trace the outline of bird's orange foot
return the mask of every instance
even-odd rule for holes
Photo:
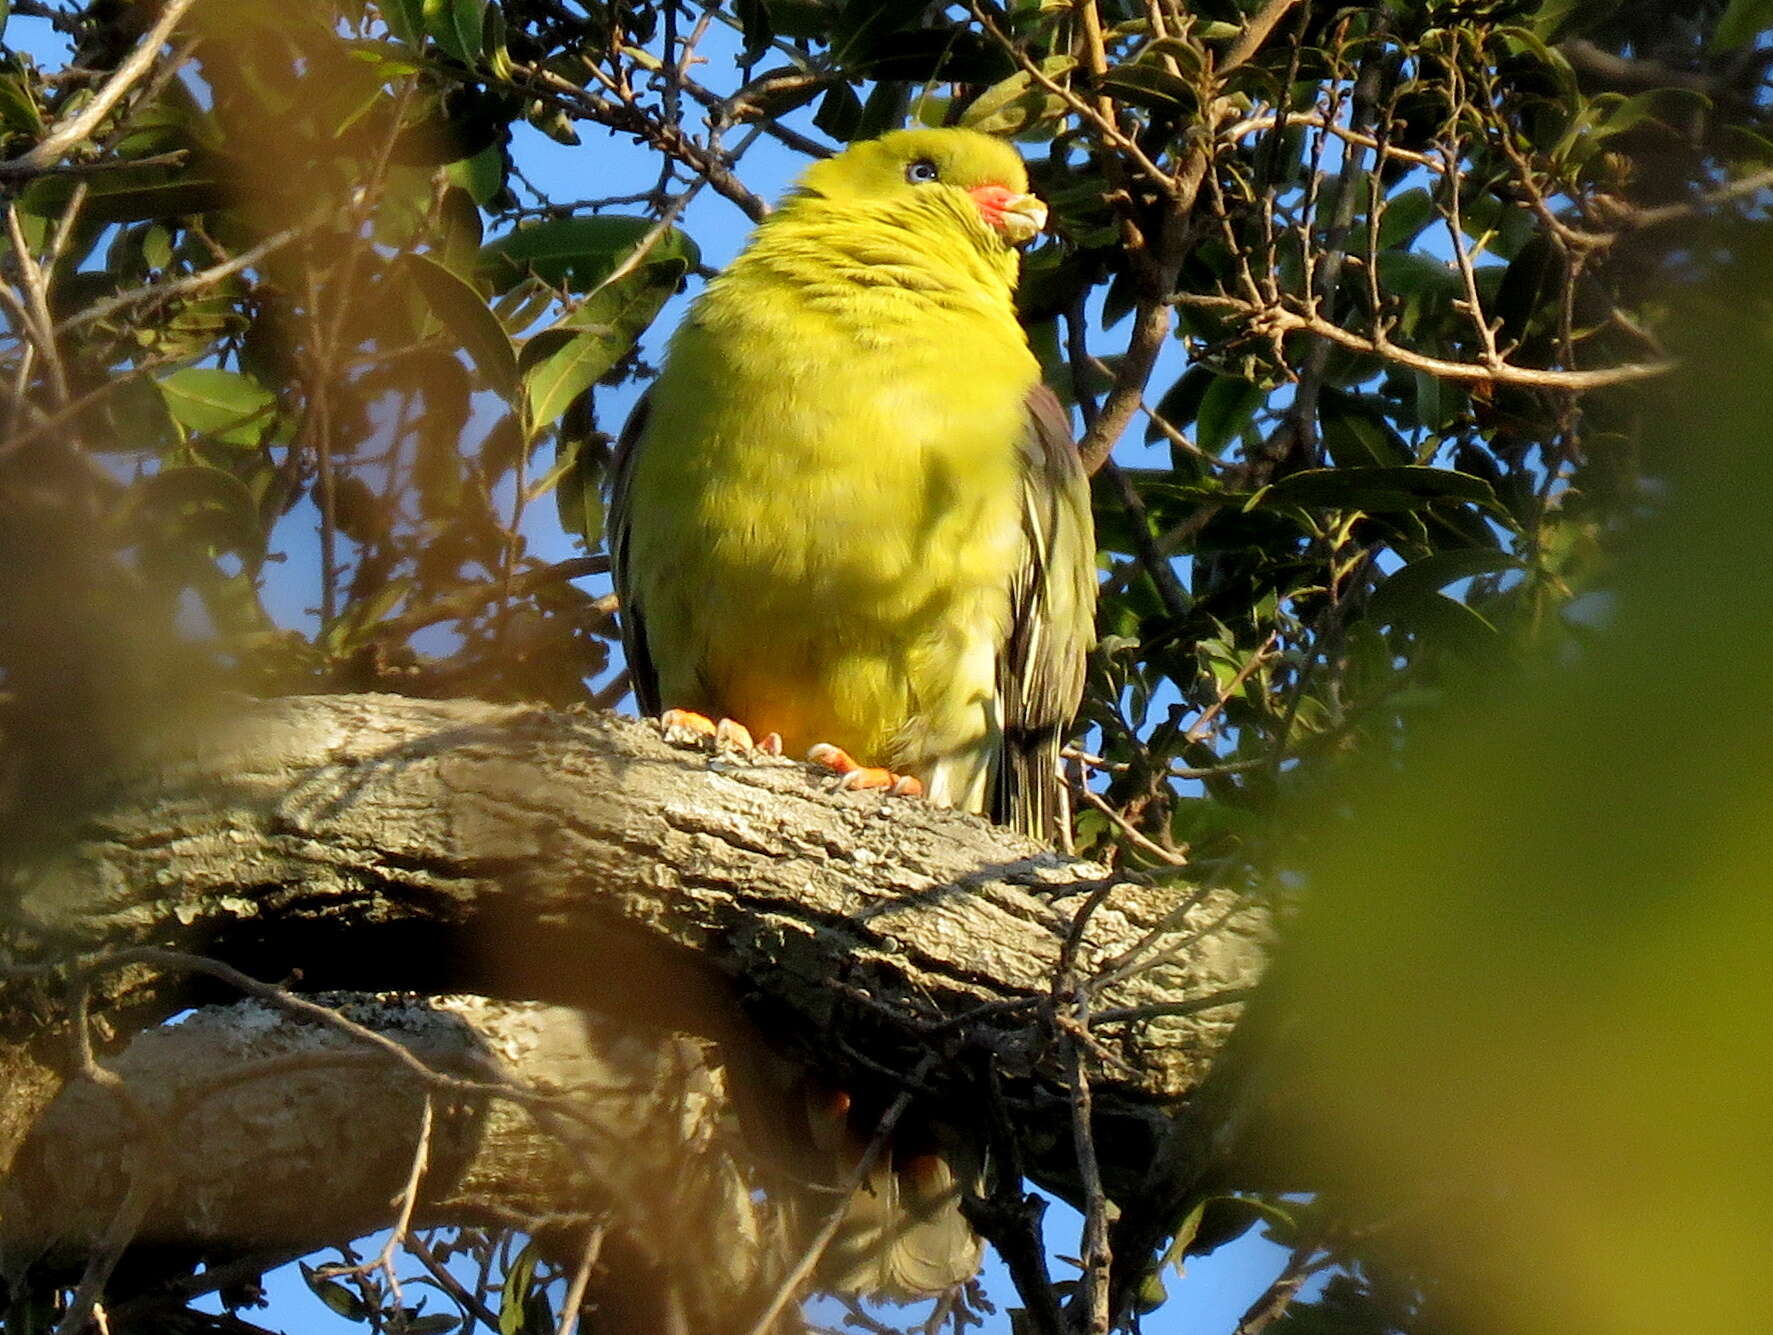
[[[717,722],[700,713],[678,709],[669,709],[662,713],[659,720],[665,739],[673,744],[776,755],[783,753],[780,735],[771,731],[760,740],[755,740],[750,730],[736,720],[724,717]]]
[[[806,757],[809,762],[831,770],[840,776],[840,787],[847,789],[883,789],[894,795],[924,796],[924,785],[913,776],[894,773],[887,769],[861,765],[840,747],[827,743],[820,743],[809,750]]]

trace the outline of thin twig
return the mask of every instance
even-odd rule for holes
[[[1256,989],[1251,987],[1222,989],[1202,997],[1172,1002],[1152,1003],[1134,1007],[1113,1008],[1094,1013],[1092,1019],[1093,1024],[1098,1026],[1111,1023],[1130,1023],[1159,1018],[1180,1018],[1224,1007],[1243,1004],[1255,995]]]
[[[404,1301],[394,1262],[395,1254],[407,1239],[429,1158],[433,1127],[434,1109],[432,1095],[428,1091],[423,1098],[418,1136],[406,1183],[400,1196],[400,1211],[396,1221],[375,1260],[352,1266],[323,1266],[316,1272],[323,1277],[363,1276],[378,1269],[385,1275],[396,1307],[404,1307]]]
[[[564,1301],[562,1313],[556,1329],[556,1335],[575,1335],[591,1274],[600,1253],[605,1231],[601,1225],[594,1225],[588,1229],[578,1264]]]
[[[1278,637],[1278,631],[1271,630],[1260,646],[1240,667],[1230,682],[1218,692],[1217,698],[1206,708],[1189,728],[1182,739],[1185,744],[1192,744],[1203,740],[1207,735],[1213,721],[1256,669],[1268,658],[1270,649]]]
[[[0,161],[0,181],[54,177],[81,178],[157,166],[177,167],[185,165],[190,155],[188,150],[181,149],[135,158],[56,163],[39,167],[24,167],[15,161]]]
[[[1081,1188],[1084,1223],[1081,1244],[1083,1274],[1071,1306],[1074,1316],[1081,1316],[1086,1335],[1107,1335],[1110,1325],[1109,1282],[1113,1259],[1108,1236],[1108,1204],[1093,1139],[1093,1106],[1084,1047],[1090,1024],[1088,993],[1076,985],[1072,975],[1072,1014],[1058,1018],[1069,1071],[1073,1142]]]
[[[70,315],[54,327],[56,334],[65,334],[142,303],[158,303],[201,290],[254,265],[301,235],[301,228],[290,228],[277,233],[227,261],[173,281],[139,286],[93,303]]]
[[[129,1244],[133,1241],[153,1202],[155,1187],[148,1165],[152,1157],[149,1145],[143,1144],[133,1153],[127,1191],[90,1256],[66,1313],[54,1329],[54,1335],[80,1335],[94,1319],[96,1309],[112,1274]]]
[[[1265,6],[1248,20],[1219,63],[1215,72],[1221,77],[1242,65],[1254,56],[1276,27],[1299,0],[1270,0]]]
[[[58,350],[48,303],[48,281],[45,275],[45,266],[38,261],[25,239],[16,202],[9,202],[6,211],[6,224],[27,303],[31,336],[47,372],[55,406],[64,406],[69,396],[64,370]],[[85,195],[83,185],[77,188],[75,200],[70,202],[70,209],[76,208]],[[66,231],[58,228],[58,237]]]
[[[60,158],[75,145],[88,137],[127,93],[149,70],[173,30],[196,0],[168,0],[156,21],[124,62],[73,119],[60,123],[32,149],[5,164],[10,173],[23,172],[46,166]]]
[[[1350,349],[1455,382],[1469,384],[1485,382],[1580,392],[1660,377],[1676,369],[1678,363],[1672,360],[1618,364],[1612,367],[1583,370],[1529,368],[1507,363],[1493,367],[1430,356],[1403,348],[1383,336],[1369,337],[1345,329],[1320,315],[1308,315],[1280,307],[1252,311],[1244,301],[1228,297],[1190,297],[1180,302],[1248,313],[1252,323],[1274,327],[1283,332],[1301,330],[1316,334]]]
[[[1313,1260],[1320,1251],[1315,1242],[1297,1247],[1291,1254],[1281,1273],[1245,1312],[1232,1335],[1257,1335],[1283,1314],[1304,1285],[1326,1262]]]
[[[1086,786],[1079,785],[1079,790],[1088,803],[1104,815],[1128,838],[1137,846],[1159,860],[1173,867],[1184,867],[1188,865],[1188,859],[1185,855],[1161,846],[1142,833],[1101,796]]]

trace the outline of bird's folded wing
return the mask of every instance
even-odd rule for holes
[[[644,611],[638,598],[628,551],[632,516],[630,487],[634,463],[650,410],[650,394],[643,394],[631,412],[618,439],[613,459],[607,526],[608,539],[627,669],[642,717],[656,717],[662,710],[658,674],[647,643]]]
[[[1025,557],[1013,584],[1010,632],[999,660],[999,692],[1003,710],[1004,748],[993,800],[993,818],[1042,839],[1054,839],[1061,810],[1058,752],[1082,692],[1086,654],[1094,642],[1095,546],[1088,485],[1063,406],[1049,388],[1039,384],[1028,394],[1022,484]]]

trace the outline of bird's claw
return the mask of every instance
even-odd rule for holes
[[[665,739],[672,744],[724,751],[757,752],[774,756],[782,755],[782,743],[779,734],[773,731],[756,740],[748,728],[734,719],[723,717],[717,722],[700,713],[679,709],[668,709],[661,714],[659,721]]]
[[[828,743],[821,743],[808,750],[807,761],[832,771],[839,776],[839,787],[846,790],[884,790],[891,795],[920,797],[924,795],[924,787],[920,780],[910,775],[900,774],[884,768],[861,765],[843,749]]]

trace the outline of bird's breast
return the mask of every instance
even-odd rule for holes
[[[663,692],[782,733],[790,746],[822,740],[849,746],[873,761],[990,729],[996,652],[1008,630],[1010,583],[1021,557],[1020,462],[1026,395],[1036,367],[1024,344],[934,327],[925,339],[879,342],[846,337],[795,337],[791,328],[721,346],[720,330],[687,331],[660,382],[635,478],[633,563],[685,643],[656,646]]]

